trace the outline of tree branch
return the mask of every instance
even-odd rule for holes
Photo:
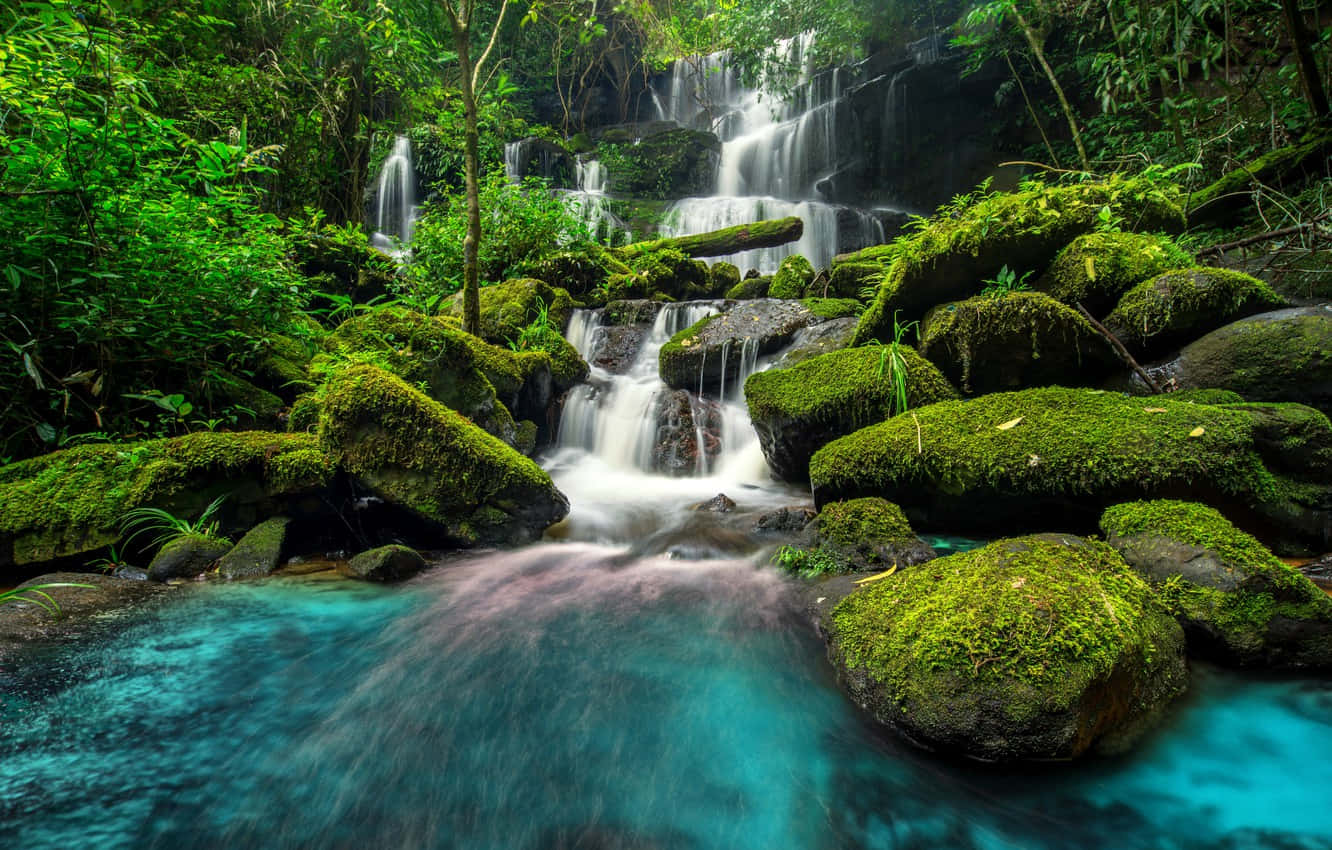
[[[1116,337],[1103,325],[1092,316],[1080,302],[1075,305],[1077,309],[1096,331],[1109,342],[1121,360],[1133,370],[1146,384],[1153,394],[1160,394],[1162,391],[1160,386],[1143,368]]]
[[[500,10],[488,43],[482,54],[475,63],[473,70],[473,89],[477,88],[481,73],[497,41],[510,0],[503,0]]]

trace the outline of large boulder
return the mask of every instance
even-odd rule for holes
[[[652,466],[655,471],[672,476],[692,476],[711,467],[721,450],[722,412],[717,402],[698,396],[683,390],[662,393],[658,396],[655,415],[657,425],[652,450]]]
[[[853,699],[877,718],[922,746],[988,761],[1070,759],[1092,749],[1123,750],[1187,684],[1183,633],[1172,617],[1157,604],[1148,585],[1106,544],[1063,535],[1041,535],[997,541],[983,548],[930,561],[863,586],[843,599],[824,622],[830,657]]]
[[[798,254],[793,254],[783,259],[777,272],[773,277],[767,294],[769,298],[788,299],[798,299],[804,296],[815,276],[815,271],[807,259]]]
[[[722,143],[716,135],[708,132],[661,125],[650,129],[657,130],[637,139],[621,141],[621,136],[610,133],[603,134],[597,155],[607,172],[610,190],[627,195],[663,199],[707,195],[713,191]]]
[[[1239,320],[1216,330],[1185,347],[1177,361],[1167,365],[1165,371],[1180,388],[1218,388],[1232,390],[1253,401],[1291,401],[1309,405],[1327,412],[1332,411],[1332,306],[1320,306],[1273,311]]]
[[[1283,306],[1287,303],[1265,283],[1240,272],[1214,268],[1194,268],[1163,273],[1128,290],[1103,323],[1131,352],[1140,357],[1156,357],[1237,319]]]
[[[1205,505],[1180,501],[1162,500],[1121,504],[1107,509],[1100,521],[1108,543],[1156,588],[1163,602],[1180,620],[1194,652],[1240,666],[1332,668],[1332,598],[1297,570],[1283,563],[1256,539],[1233,526],[1221,513]]]
[[[820,355],[845,349],[849,346],[858,320],[852,316],[824,322],[798,331],[786,348],[782,350],[773,367],[779,369],[787,369]]]
[[[993,278],[1005,265],[1019,273],[1044,269],[1058,252],[1074,238],[1095,228],[1104,209],[1132,230],[1183,229],[1183,216],[1178,189],[1145,179],[1113,178],[1107,182],[1036,188],[981,197],[962,209],[950,210],[930,220],[915,234],[880,258],[886,265],[873,302],[862,318],[855,342],[889,338],[895,318],[905,321],[921,317],[927,309],[939,303],[964,299],[979,292],[985,279]]]
[[[355,477],[358,483],[381,499],[414,515],[422,523],[422,545],[430,547],[446,544],[465,546],[521,543],[537,539],[546,528],[568,514],[568,501],[536,464],[467,420],[384,370],[367,364],[354,366],[332,377],[327,386],[319,426],[319,441],[326,454]]]
[[[836,351],[809,359],[789,369],[773,369],[753,374],[744,384],[750,415],[764,454],[774,474],[792,482],[808,481],[810,458],[821,446],[898,413],[895,382],[891,373],[887,347],[867,346]],[[902,346],[899,351],[906,365],[905,383],[908,405],[912,408],[958,397],[955,390],[937,369],[908,346]]]
[[[1038,292],[1017,292],[999,297],[982,296],[933,308],[922,322],[920,352],[966,393],[980,394],[1052,384],[1071,386],[1098,384],[1119,365],[1112,348],[1081,314],[1048,296]]]
[[[1115,232],[1095,232],[1079,236],[1059,252],[1047,271],[1037,283],[1037,288],[1066,304],[1081,304],[1096,316],[1102,316],[1132,287],[1161,273],[1194,266],[1193,258],[1168,237],[1147,233]]]
[[[573,309],[573,303],[568,291],[533,278],[518,278],[482,287],[478,291],[480,318],[479,335],[488,342],[503,346],[519,339],[521,331],[544,314],[556,330],[563,330]],[[447,299],[440,308],[441,314],[461,319],[463,315],[463,294],[459,292]]]
[[[746,362],[752,368],[754,358],[777,351],[789,343],[800,329],[828,321],[832,318],[800,302],[770,299],[739,303],[726,312],[710,316],[676,334],[663,346],[659,355],[660,374],[663,381],[674,389],[717,390],[725,385],[733,386]]]
[[[38,576],[20,585],[20,589],[43,585],[42,591],[57,607],[60,616],[53,616],[47,608],[33,603],[12,600],[0,605],[0,662],[4,662],[16,654],[31,649],[35,642],[53,640],[79,633],[85,633],[95,624],[105,625],[112,622],[106,615],[135,607],[176,591],[161,583],[88,573],[62,572]]]
[[[0,467],[0,577],[11,567],[27,567],[92,552],[119,540],[121,520],[128,511],[142,507],[159,507],[178,517],[197,517],[217,496],[226,496],[218,515],[221,533],[240,532],[275,514],[306,515],[327,510],[321,497],[336,481],[336,468],[313,435],[260,432],[200,432],[176,438],[117,444],[88,444]]]
[[[1324,447],[1332,446],[1332,426],[1318,413],[1298,406],[1274,406],[1260,413],[1242,405],[1212,405],[1173,401],[1169,395],[1139,398],[1109,392],[1050,387],[933,404],[826,444],[811,460],[810,473],[816,504],[875,494],[899,504],[917,525],[980,535],[1060,526],[1091,530],[1104,509],[1118,502],[1183,495],[1232,510],[1295,541],[1322,546],[1332,519],[1332,490],[1327,483],[1332,466]],[[1304,443],[1309,466],[1296,468],[1297,453],[1280,445],[1293,437]]]
[[[221,559],[218,566],[219,575],[228,580],[262,577],[272,574],[279,566],[287,544],[288,532],[291,521],[288,517],[273,517],[249,530]]]
[[[934,559],[934,550],[918,538],[899,506],[885,500],[871,497],[831,503],[825,506],[813,522],[813,547],[835,563],[841,572],[859,572],[884,569],[890,567],[906,567]]]

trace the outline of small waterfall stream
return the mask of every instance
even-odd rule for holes
[[[407,253],[418,212],[415,188],[416,181],[409,138],[404,135],[397,135],[389,155],[384,161],[380,169],[375,196],[375,214],[371,242],[377,248],[393,256],[401,258]]]

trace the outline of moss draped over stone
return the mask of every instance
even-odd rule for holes
[[[1069,305],[1080,303],[1096,316],[1103,316],[1128,289],[1163,272],[1194,266],[1194,258],[1168,237],[1147,233],[1115,232],[1094,232],[1077,237],[1057,255],[1050,267],[1037,283],[1038,289]]]
[[[1074,238],[1095,228],[1101,208],[1107,208],[1131,230],[1181,230],[1184,222],[1178,188],[1144,179],[1115,177],[1104,182],[1032,188],[1019,192],[990,195],[962,210],[935,218],[914,234],[897,241],[891,251],[882,252],[887,264],[873,302],[862,318],[855,340],[857,344],[890,337],[895,314],[900,311],[902,320],[917,319],[934,304],[962,299],[979,292],[986,278],[993,278],[1005,264],[1017,273],[1043,270],[1057,252]]]
[[[784,299],[797,299],[802,297],[815,277],[815,271],[807,259],[800,255],[794,254],[783,259],[769,286],[768,297]]]
[[[568,513],[568,502],[539,466],[446,407],[382,369],[363,363],[332,376],[326,388],[319,426],[319,444],[329,456],[383,499],[412,511],[441,530],[447,542],[463,546],[531,541]]]
[[[866,585],[840,601],[827,622],[829,654],[854,698],[877,717],[926,745],[985,759],[1042,759],[1074,757],[1107,736],[1131,730],[1145,715],[1182,691],[1186,680],[1181,629],[1155,601],[1149,588],[1107,544],[1055,534],[998,541],[980,549],[933,560]]]
[[[1300,572],[1279,560],[1255,538],[1232,525],[1220,512],[1206,505],[1170,500],[1123,503],[1107,509],[1100,521],[1102,531],[1127,562],[1154,584],[1165,606],[1178,617],[1199,653],[1237,664],[1285,667],[1332,667],[1332,599]]]
[[[1327,465],[1289,470],[1289,458],[1265,442],[1264,433],[1283,430],[1240,406],[1228,407],[1175,402],[1167,396],[1137,398],[1109,392],[1051,387],[934,404],[833,441],[814,454],[809,467],[816,504],[874,494],[900,504],[915,521],[931,527],[983,532],[1013,528],[1038,530],[1058,521],[1089,529],[1105,506],[1130,499],[1191,493],[1195,499],[1218,504],[1237,504],[1258,514],[1294,538],[1319,542],[1330,519]],[[1332,430],[1324,421],[1319,439],[1326,445]]]
[[[259,432],[200,432],[179,437],[124,444],[88,444],[0,467],[0,565],[37,563],[93,551],[118,540],[120,518],[129,510],[143,506],[161,507],[182,518],[196,516],[216,495],[229,494],[223,511],[247,527],[269,512],[261,506],[276,507],[289,498],[322,489],[332,481],[336,469],[312,435]]]
[[[787,369],[774,369],[755,373],[745,382],[745,395],[751,418],[770,466],[779,477],[796,482],[807,481],[810,459],[815,451],[832,440],[888,418],[895,413],[895,388],[886,370],[886,350],[877,345],[829,352],[812,358]],[[937,369],[910,347],[900,348],[906,364],[907,403],[913,408],[957,397],[957,392]]]
[[[517,340],[522,330],[535,320],[542,305],[547,311],[551,322],[557,330],[563,330],[573,309],[573,301],[566,290],[532,278],[517,278],[479,288],[480,336],[488,342],[499,345],[506,345],[513,340]],[[463,315],[462,293],[457,293],[445,301],[440,313],[461,319]]]
[[[917,537],[899,506],[882,499],[870,497],[827,504],[813,522],[814,544],[826,558],[830,558],[846,571],[882,570],[886,567],[904,567],[930,560],[935,556],[933,550]]]

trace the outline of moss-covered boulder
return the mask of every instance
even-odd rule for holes
[[[1147,233],[1117,232],[1094,232],[1077,237],[1058,254],[1037,284],[1038,289],[1069,305],[1080,303],[1096,316],[1102,316],[1131,288],[1166,271],[1188,268],[1194,265],[1193,257],[1168,237]]]
[[[324,451],[369,490],[391,504],[410,511],[429,528],[422,546],[446,544],[462,546],[521,543],[536,539],[550,525],[567,515],[568,501],[535,463],[472,424],[469,420],[383,370],[370,365],[356,365],[334,376],[326,388],[319,426],[319,441]]]
[[[1332,424],[1295,415],[1306,408],[1258,414],[1241,406],[1208,405],[1171,401],[1169,395],[1139,398],[1109,392],[1051,387],[934,404],[863,429],[825,445],[811,460],[810,473],[816,504],[875,494],[901,505],[915,523],[980,535],[1060,526],[1091,531],[1104,508],[1121,501],[1189,495],[1193,499],[1242,511],[1292,539],[1321,546],[1332,518],[1332,490],[1326,484],[1332,469],[1322,458],[1303,470],[1290,469],[1290,455],[1271,447],[1271,436],[1298,430],[1292,419],[1302,419],[1306,442],[1325,443],[1332,438]]]
[[[766,298],[772,281],[770,277],[754,276],[740,281],[725,292],[725,298],[735,300],[749,300]]]
[[[310,280],[315,293],[324,293],[342,298],[349,298],[356,304],[367,303],[386,294],[397,272],[397,263],[393,258],[371,246],[363,236],[349,237],[346,232],[333,227],[297,234],[291,241],[292,258],[297,269]],[[321,298],[316,294],[313,299],[314,306],[331,306],[334,302]]]
[[[632,273],[629,277],[613,280],[608,296],[614,299],[641,298],[660,300],[688,300],[712,296],[710,271],[704,261],[692,258],[681,251],[669,247],[634,256],[628,260]]]
[[[269,575],[277,569],[281,562],[287,543],[288,531],[292,521],[286,517],[272,517],[249,530],[221,559],[218,566],[219,575],[223,578],[229,580],[260,577]]]
[[[612,275],[628,273],[632,270],[611,252],[599,245],[590,245],[576,250],[555,252],[521,266],[522,273],[529,277],[548,282],[551,286],[562,289],[574,296],[585,296],[605,286]]]
[[[423,556],[412,548],[397,544],[390,544],[363,552],[351,558],[347,565],[347,573],[354,577],[368,581],[383,582],[400,581],[411,577],[425,568],[426,562]]]
[[[519,339],[522,330],[535,321],[543,311],[556,330],[563,330],[573,309],[573,302],[568,291],[534,278],[518,278],[479,288],[480,336],[488,342],[503,346]],[[463,298],[461,291],[447,299],[440,308],[441,314],[461,319],[463,315]]]
[[[830,352],[805,361],[788,369],[774,369],[756,373],[745,382],[745,398],[768,465],[778,477],[795,482],[808,481],[810,459],[814,452],[831,441],[888,418],[896,412],[896,387],[888,371],[887,352],[877,345]],[[956,391],[937,369],[911,348],[903,346],[900,351],[906,365],[907,404],[913,408],[957,397]]]
[[[856,343],[890,337],[895,314],[903,321],[920,317],[927,309],[942,302],[960,300],[977,293],[986,279],[993,278],[1005,265],[1019,273],[1043,270],[1060,250],[1077,236],[1094,230],[1103,208],[1122,220],[1130,230],[1179,230],[1184,226],[1179,190],[1144,179],[1114,178],[1104,182],[1034,188],[985,196],[963,209],[947,210],[930,220],[912,236],[898,241],[885,257],[887,264],[876,294],[857,331]]]
[[[201,388],[211,410],[220,413],[230,413],[243,428],[263,428],[275,425],[284,406],[283,400],[276,394],[258,386],[240,375],[224,370],[217,370],[201,381]]]
[[[1216,388],[1232,390],[1252,401],[1290,401],[1310,405],[1326,412],[1332,411],[1332,309],[1321,306],[1280,310],[1241,319],[1212,332],[1185,347],[1177,360],[1167,367],[1176,385],[1183,389]]]
[[[1213,268],[1193,268],[1164,273],[1139,284],[1126,292],[1103,323],[1131,352],[1140,357],[1156,357],[1237,319],[1283,306],[1286,302],[1265,283],[1240,272]]]
[[[931,309],[922,323],[920,352],[966,393],[979,394],[1053,384],[1071,386],[1100,384],[1119,364],[1112,348],[1081,314],[1048,296],[1037,292],[1016,292],[1000,297],[981,296]]]
[[[741,283],[741,272],[734,264],[724,261],[719,261],[712,264],[709,269],[710,294],[714,297],[731,297],[727,294]]]
[[[1332,667],[1332,598],[1297,570],[1283,563],[1256,539],[1232,525],[1221,513],[1205,505],[1180,501],[1162,500],[1114,505],[1100,519],[1107,541],[1126,561],[1152,583],[1165,605],[1180,619],[1193,652],[1234,664],[1270,667]]]
[[[783,299],[797,299],[803,297],[815,276],[815,271],[807,259],[797,253],[783,259],[769,286],[768,297]]]
[[[254,372],[255,383],[277,395],[285,402],[290,403],[301,394],[313,390],[315,386],[308,372],[310,362],[317,349],[316,338],[302,339],[275,334],[265,337],[255,363]]]
[[[713,190],[721,146],[720,139],[713,133],[682,128],[661,128],[629,144],[608,141],[609,136],[604,136],[598,151],[598,157],[606,169],[610,190],[628,195],[662,199],[706,195]]]
[[[1107,545],[1061,534],[1001,540],[983,548],[934,560],[871,583],[842,599],[825,623],[830,657],[854,700],[880,720],[925,747],[990,761],[1070,759],[1093,749],[1121,750],[1150,725],[1155,714],[1185,689],[1187,680],[1182,629],[1156,602],[1148,585]]]
[[[885,500],[871,497],[831,503],[825,506],[812,525],[814,547],[845,572],[878,571],[890,567],[904,567],[925,562],[935,557],[934,551],[916,536],[900,507]]]
[[[205,572],[232,548],[231,542],[211,535],[196,533],[187,533],[175,538],[162,546],[150,562],[147,573],[150,580],[165,581],[171,579],[192,578]]]
[[[224,533],[250,528],[266,517],[294,510],[300,513],[308,502],[323,505],[319,495],[335,482],[336,469],[313,435],[260,432],[200,432],[176,438],[120,444],[88,444],[0,467],[0,576],[8,566],[20,568],[91,552],[119,540],[121,518],[134,507],[159,507],[179,517],[196,517],[215,497],[226,495],[220,515]]]
[[[827,321],[828,317],[800,302],[765,299],[741,303],[727,312],[711,316],[676,334],[662,348],[658,357],[661,379],[673,388],[697,391],[701,384],[705,391],[734,385],[744,364],[759,356],[775,352],[790,343],[798,330]]]

